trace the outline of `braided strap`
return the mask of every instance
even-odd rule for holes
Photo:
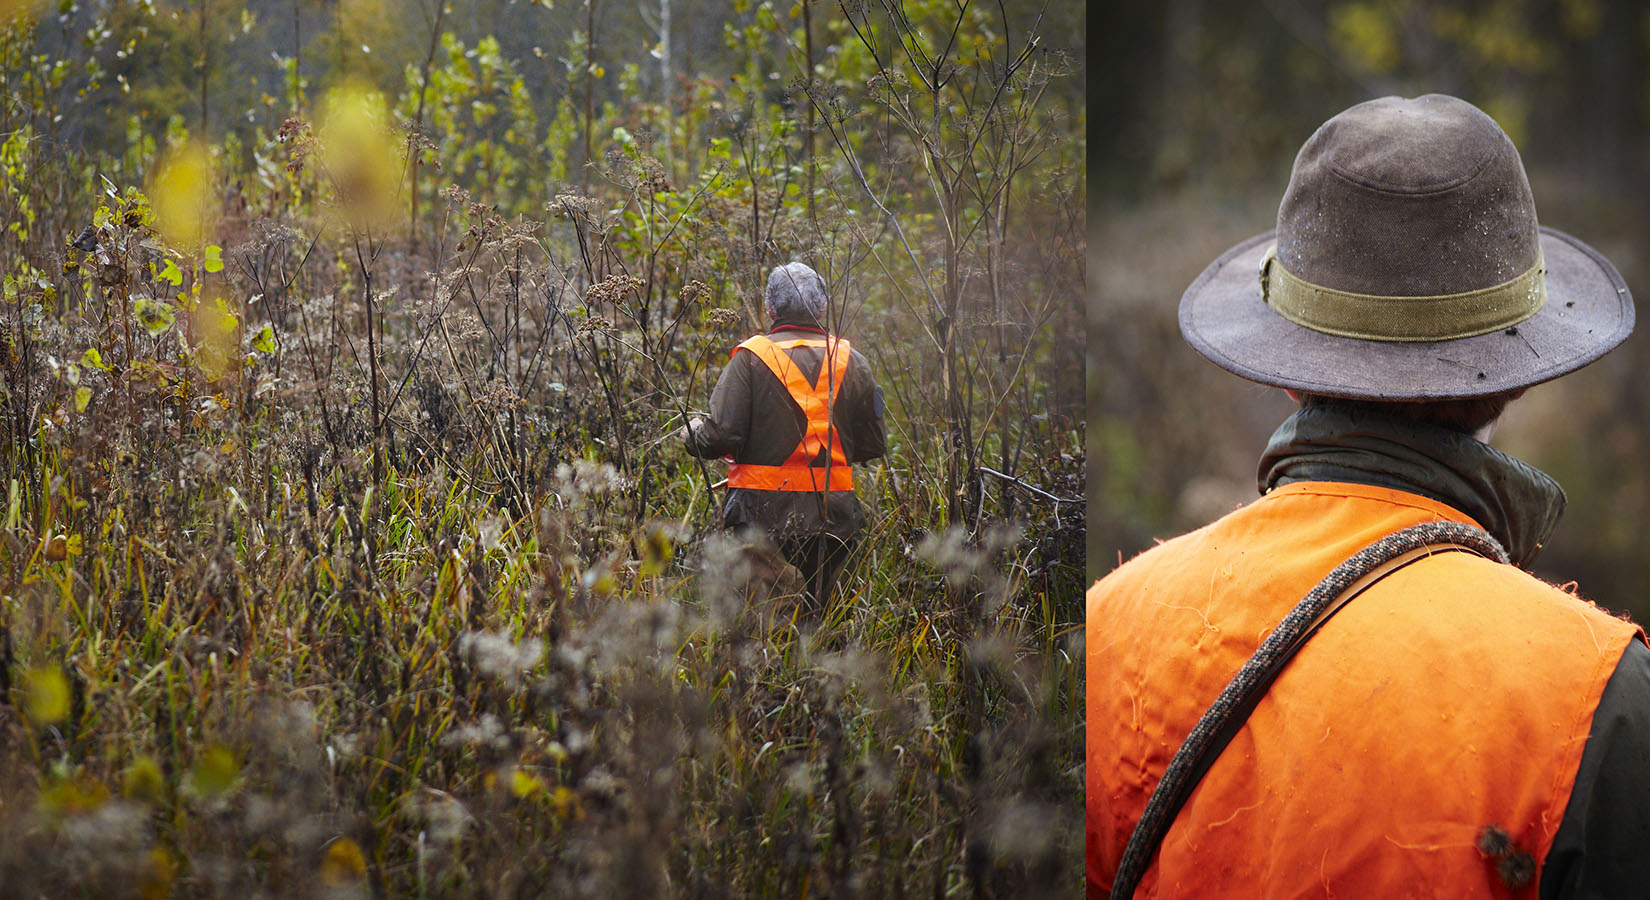
[[[1447,520],[1418,524],[1379,539],[1337,566],[1290,611],[1228,684],[1186,738],[1164,772],[1125,848],[1111,892],[1112,900],[1129,900],[1179,811],[1205,773],[1260,700],[1283,666],[1325,620],[1332,604],[1366,575],[1399,557],[1433,545],[1451,545],[1503,564],[1508,563],[1506,552],[1492,536],[1476,526]]]

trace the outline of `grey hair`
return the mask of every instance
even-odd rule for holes
[[[822,278],[807,264],[794,261],[772,269],[768,279],[764,301],[766,311],[771,321],[800,317],[823,323],[826,316],[826,289]]]

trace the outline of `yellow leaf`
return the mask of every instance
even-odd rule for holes
[[[238,361],[236,332],[239,326],[239,319],[228,307],[221,297],[212,304],[201,303],[192,314],[193,331],[198,340],[196,348],[199,364],[210,380],[215,380],[224,376]]]
[[[240,765],[233,750],[222,745],[212,745],[205,750],[190,773],[191,784],[197,793],[210,797],[222,794],[230,789],[239,773]]]
[[[171,896],[171,886],[176,877],[178,865],[176,860],[167,848],[157,845],[148,853],[148,864],[140,879],[137,889],[139,900],[163,900]]]
[[[76,389],[74,397],[74,406],[76,412],[84,412],[91,398],[92,393],[89,387],[81,386]]]
[[[556,788],[551,795],[551,802],[553,810],[558,817],[565,819],[569,818],[580,819],[584,818],[584,812],[575,792],[564,785]]]
[[[214,219],[211,163],[205,147],[192,140],[167,155],[158,168],[148,186],[157,228],[163,237],[173,246],[192,250],[200,246]]]
[[[147,755],[140,755],[128,766],[122,777],[122,794],[129,799],[158,802],[164,788],[164,778],[159,766],[153,758]]]
[[[39,725],[51,725],[66,719],[70,713],[71,693],[68,681],[59,667],[54,664],[32,668],[26,673],[24,681],[24,710],[30,722]]]
[[[40,792],[38,799],[40,809],[50,815],[63,816],[92,812],[103,806],[108,799],[108,791],[101,783],[81,772],[68,777],[56,778]]]
[[[346,886],[363,878],[366,871],[366,862],[364,854],[358,844],[348,837],[341,837],[330,845],[324,855],[321,866],[321,877],[326,884],[333,887]]]
[[[317,131],[320,164],[332,183],[346,218],[356,227],[388,224],[406,209],[397,196],[401,174],[400,144],[391,133],[391,118],[383,93],[361,83],[348,83],[333,89],[324,98]]]
[[[669,564],[673,558],[674,550],[671,540],[660,527],[655,526],[648,530],[642,540],[642,564],[640,572],[642,577],[649,577],[661,573]]]
[[[0,26],[9,24],[14,20],[20,20],[33,21],[36,11],[34,7],[38,4],[27,0],[0,0]]]
[[[536,775],[524,768],[518,767],[514,771],[512,779],[512,793],[519,798],[526,798],[545,789],[545,783]]]

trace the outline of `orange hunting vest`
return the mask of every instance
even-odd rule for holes
[[[1139,886],[1137,897],[1535,897],[1544,861],[1563,817],[1597,702],[1637,627],[1508,565],[1465,553],[1443,553],[1396,571],[1348,604],[1291,661],[1182,808]],[[1087,599],[1087,868],[1090,900],[1109,891],[1124,847],[1164,769],[1200,716],[1279,621],[1332,568],[1376,539],[1424,521],[1471,519],[1428,498],[1374,486],[1306,481],[1285,486],[1206,527],[1146,551],[1091,587]],[[1475,845],[1482,828],[1501,827],[1539,867],[1529,884],[1514,892]]]
[[[735,462],[730,464],[728,484],[734,488],[789,491],[852,491],[852,472],[836,430],[830,426],[830,412],[840,391],[850,360],[850,346],[847,340],[836,338],[802,338],[776,342],[763,335],[756,335],[743,342],[730,353],[730,357],[741,349],[751,351],[776,376],[805,414],[807,425],[802,440],[781,465],[757,465]],[[797,347],[825,348],[827,352],[815,383],[810,383],[786,351]],[[826,448],[830,465],[814,465]]]

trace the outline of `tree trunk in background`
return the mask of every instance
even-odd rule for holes
[[[803,134],[805,167],[807,178],[806,193],[808,217],[817,234],[818,228],[814,197],[815,188],[814,153],[815,122],[816,110],[812,102],[806,104],[806,126]],[[814,54],[811,21],[811,0],[802,0],[802,14],[804,30],[805,71],[803,75],[805,88],[811,92],[814,78]]]
[[[587,14],[585,90],[584,148],[584,162],[581,167],[580,178],[581,191],[587,191],[589,186],[589,172],[593,157],[593,140],[592,133],[594,113],[593,97],[595,76],[594,72],[595,26],[595,15],[597,0],[586,0]]]
[[[348,73],[346,64],[345,41],[342,12],[342,0],[335,0],[334,6],[335,36],[338,57],[337,62],[339,76],[347,77]]]
[[[292,8],[294,35],[294,42],[293,46],[294,62],[292,82],[292,100],[295,110],[302,103],[301,90],[301,55],[302,49],[300,7],[299,0],[293,0]]]
[[[1609,191],[1620,185],[1625,172],[1622,148],[1626,138],[1624,132],[1634,113],[1632,88],[1640,83],[1629,70],[1633,42],[1641,33],[1639,27],[1640,4],[1631,0],[1612,0],[1606,6],[1593,52],[1587,54],[1588,88],[1583,94],[1589,139],[1582,144],[1585,156],[1576,162],[1586,173],[1587,183],[1597,191]]]
[[[671,56],[671,0],[659,0],[659,14],[661,88],[662,103],[668,115],[671,98],[672,79]],[[669,133],[667,128],[665,138],[668,147]]]
[[[446,4],[444,0],[435,0],[436,10],[427,53],[421,72],[418,102],[413,124],[413,137],[421,136],[434,55],[439,45]],[[409,186],[409,229],[410,255],[415,259],[418,254],[419,164],[422,152],[417,142],[409,142],[408,148]]]
[[[1167,5],[1161,85],[1164,97],[1172,101],[1164,106],[1166,114],[1161,123],[1166,140],[1186,132],[1186,122],[1176,116],[1197,116],[1196,112],[1174,102],[1185,102],[1197,96],[1204,88],[1198,43],[1202,30],[1202,0],[1171,0]],[[1160,177],[1186,174],[1161,171],[1161,158],[1148,159],[1148,166]],[[1169,145],[1167,140],[1158,142],[1160,147]]]
[[[200,111],[199,134],[204,141],[207,130],[208,114],[207,106],[208,96],[209,46],[207,31],[208,7],[208,0],[199,0],[199,31],[200,48],[199,65],[200,69],[199,88],[199,101]]]

